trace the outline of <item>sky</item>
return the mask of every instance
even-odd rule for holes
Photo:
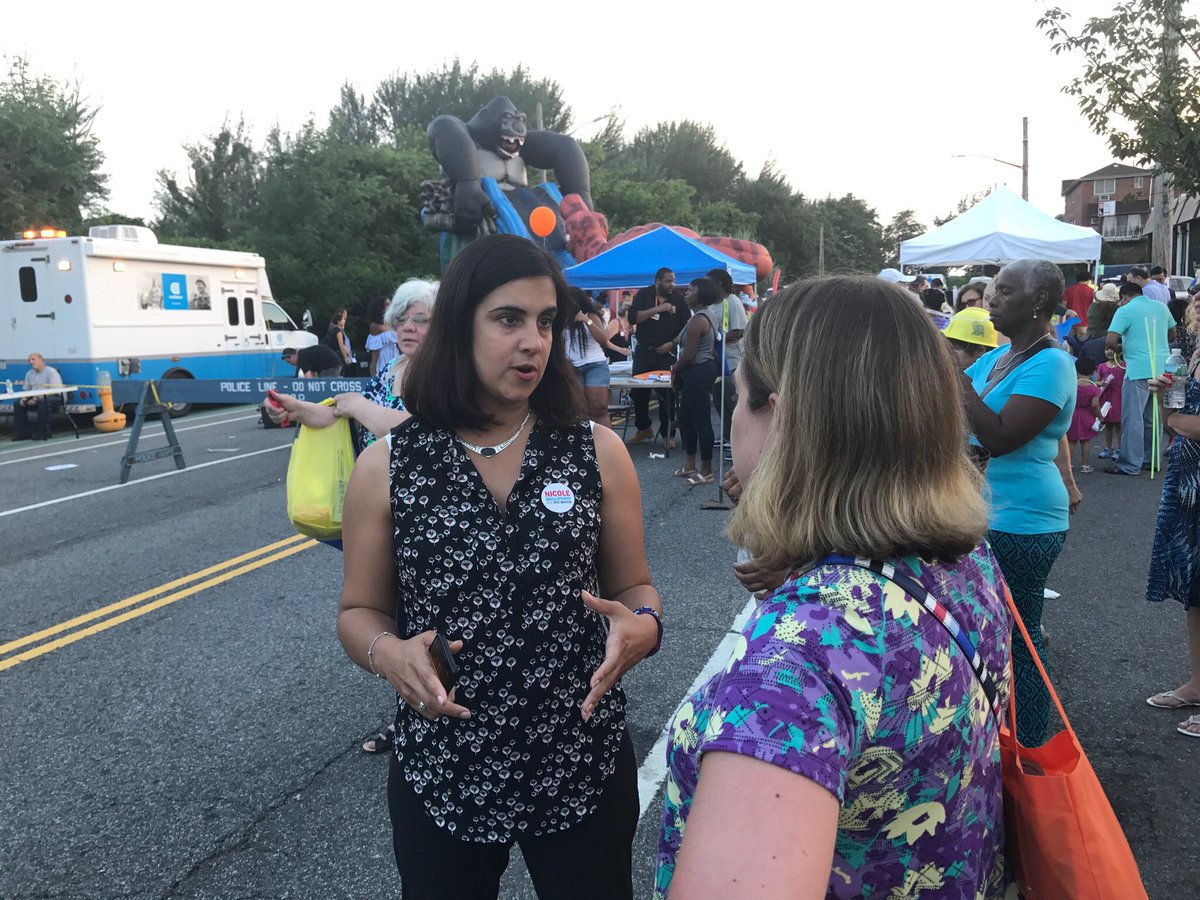
[[[1114,161],[1103,139],[1092,133],[1062,86],[1081,70],[1081,59],[1054,55],[1036,24],[1042,0],[946,0],[722,3],[609,0],[607,4],[505,6],[471,0],[444,3],[362,2],[335,10],[310,4],[238,2],[85,4],[68,0],[50,17],[39,3],[6,4],[0,57],[25,56],[35,73],[78,83],[84,96],[100,108],[94,125],[107,161],[111,210],[150,219],[158,169],[186,170],[183,146],[216,132],[224,121],[244,117],[257,141],[275,125],[293,132],[311,116],[322,127],[347,80],[368,96],[390,73],[433,71],[456,56],[485,70],[525,65],[534,77],[558,80],[579,124],[617,110],[629,138],[641,127],[683,118],[708,123],[752,177],[771,159],[793,187],[812,198],[853,193],[876,209],[883,223],[905,208],[925,224],[952,211],[962,197],[1002,184],[1020,193],[1021,171],[982,157],[1022,162],[1022,116],[1029,117],[1030,202],[1051,215],[1062,213],[1061,181],[1086,174]],[[1060,0],[1079,20],[1109,12],[1113,0]],[[603,125],[580,126],[575,136],[587,139]]]

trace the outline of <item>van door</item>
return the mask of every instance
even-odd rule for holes
[[[61,354],[60,330],[56,325],[64,295],[57,289],[49,250],[45,245],[32,246],[6,247],[0,259],[0,360],[8,361],[8,368],[0,377],[5,380],[23,376],[28,366],[23,363],[30,352],[39,352],[49,360],[56,360]],[[13,369],[20,369],[15,377]]]
[[[255,350],[261,348],[265,342],[253,300],[254,288],[240,282],[221,282],[221,289],[225,315],[224,348],[229,355],[222,369],[229,374],[223,377],[252,377],[260,374],[261,365]]]

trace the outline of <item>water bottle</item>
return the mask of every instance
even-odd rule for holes
[[[1186,397],[1186,384],[1188,375],[1187,361],[1178,348],[1171,348],[1170,355],[1166,361],[1165,374],[1169,374],[1172,380],[1163,397],[1163,407],[1170,409],[1179,409],[1184,406]]]

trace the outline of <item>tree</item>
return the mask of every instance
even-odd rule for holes
[[[923,234],[927,229],[916,221],[914,211],[910,209],[905,209],[895,214],[883,230],[882,239],[888,265],[895,267],[899,265],[900,247],[901,242]]]
[[[341,86],[339,104],[330,111],[328,133],[333,138],[347,143],[362,144],[377,144],[379,139],[378,128],[378,117],[372,114],[370,106],[362,95],[347,81]]]
[[[851,193],[839,198],[826,198],[814,204],[818,225],[824,225],[825,270],[829,272],[840,271],[857,273],[876,272],[881,268],[886,254],[883,234],[874,209]]]
[[[775,169],[773,162],[767,161],[756,179],[746,181],[736,188],[735,201],[740,210],[757,216],[756,237],[770,252],[775,263],[790,279],[816,273],[819,225],[814,207],[792,189],[784,176]]]
[[[475,61],[465,68],[457,57],[453,62],[434,72],[394,75],[382,81],[375,91],[371,106],[371,115],[379,135],[388,136],[401,129],[416,127],[423,132],[432,119],[441,114],[452,114],[466,121],[496,96],[506,96],[528,116],[528,128],[536,128],[535,111],[538,101],[542,104],[543,128],[566,133],[572,124],[572,111],[563,99],[561,86],[551,79],[533,79],[525,67],[519,64],[511,73],[496,69],[483,74]]]
[[[155,227],[170,239],[191,238],[219,244],[227,242],[245,231],[245,219],[256,204],[263,160],[252,144],[243,120],[232,130],[227,121],[215,135],[210,135],[205,142],[184,146],[190,160],[190,181],[182,184],[172,172],[160,169],[154,203],[160,214]]]
[[[1111,15],[1091,19],[1075,30],[1068,14],[1053,6],[1038,20],[1038,26],[1046,33],[1056,54],[1068,53],[1080,56],[1084,72],[1063,88],[1064,92],[1077,98],[1081,110],[1095,133],[1105,138],[1117,159],[1133,159],[1142,165],[1160,165],[1182,193],[1200,193],[1200,22],[1194,17],[1184,15],[1181,0],[1118,0]]]
[[[438,272],[437,239],[419,223],[419,182],[436,176],[436,164],[426,148],[415,149],[345,143],[309,124],[294,136],[270,135],[257,203],[248,215],[243,242],[266,258],[274,291],[293,311],[310,307],[317,322],[323,321],[336,307],[346,307],[357,316],[371,298],[392,293],[403,279]]]
[[[934,217],[933,222],[934,227],[940,227],[950,221],[972,208],[980,202],[992,192],[992,188],[988,188],[980,192],[973,193],[964,197],[959,200],[955,209],[944,216],[940,217]]]
[[[628,177],[648,182],[664,178],[680,178],[695,188],[697,201],[702,203],[730,199],[739,185],[745,181],[745,174],[742,166],[723,145],[719,144],[712,126],[685,120],[681,122],[662,123],[652,128],[647,127],[638,132],[633,141],[613,157],[614,165]]]
[[[623,177],[605,169],[595,172],[592,185],[596,207],[609,220],[610,234],[614,235],[636,226],[653,222],[695,228],[698,223],[693,202],[695,191],[688,183],[680,179],[664,179],[653,181],[641,181]]]
[[[13,60],[6,78],[0,82],[0,234],[10,234],[34,225],[59,227],[76,234],[81,230],[84,212],[108,197],[107,176],[100,171],[105,157],[92,130],[97,111],[82,96],[78,84],[70,85],[30,73],[28,60],[19,56]]]

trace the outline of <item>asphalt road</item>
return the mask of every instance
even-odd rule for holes
[[[169,460],[138,464],[129,485],[115,488],[125,434],[0,447],[0,855],[0,898],[398,896],[385,801],[386,759],[361,754],[358,741],[391,714],[389,690],[346,660],[333,634],[341,555],[293,535],[283,511],[288,431],[263,431],[250,409],[229,407],[176,421],[189,468],[177,474]],[[1159,483],[1096,474],[1081,477],[1086,499],[1050,583],[1062,596],[1047,605],[1052,671],[1069,713],[1134,847],[1152,898],[1200,898],[1187,849],[1200,806],[1196,743],[1173,732],[1180,715],[1146,707],[1144,698],[1187,677],[1181,610],[1147,607],[1142,598]],[[659,460],[633,448],[643,487],[647,554],[667,609],[668,639],[661,654],[639,666],[627,680],[631,728],[648,791],[634,854],[639,898],[649,896],[661,798],[652,748],[677,704],[710,659],[748,599],[729,571],[735,553],[722,534],[723,514],[698,508],[713,492],[689,491],[669,474],[679,459]],[[515,852],[503,897],[533,897]],[[162,443],[158,426],[149,425],[142,447]]]

